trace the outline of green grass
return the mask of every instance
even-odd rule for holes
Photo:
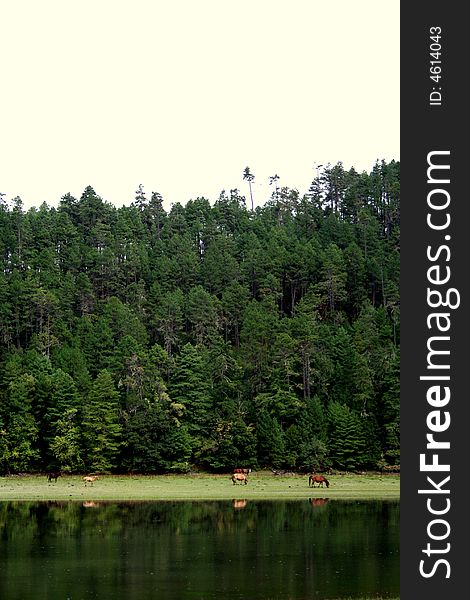
[[[249,475],[249,484],[232,484],[229,474],[219,475],[208,474],[147,476],[128,475],[124,476],[103,475],[92,485],[85,486],[81,476],[61,476],[56,483],[49,483],[45,475],[31,475],[0,477],[0,500],[197,500],[211,500],[240,498],[249,499],[297,499],[317,497],[335,499],[399,499],[400,478],[396,475],[332,475],[328,477],[330,484],[329,488],[308,488],[308,477],[304,475],[276,476],[269,472],[254,472]]]

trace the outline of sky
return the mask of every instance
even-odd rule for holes
[[[399,160],[399,1],[355,0],[121,0],[20,0],[0,3],[1,72],[0,113],[0,190],[7,200],[20,195],[26,208],[46,203],[55,207],[66,192],[78,198],[89,184],[104,199],[118,206],[132,202],[140,183],[149,198],[153,190],[162,194],[166,207],[203,196],[213,203],[223,190],[238,188],[248,199],[250,191],[242,173],[247,165],[255,176],[253,187],[255,204],[260,205],[270,197],[269,175],[279,174],[279,184],[305,193],[316,174],[317,166],[342,162],[344,167],[369,172],[377,159]]]

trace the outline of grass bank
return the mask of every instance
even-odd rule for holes
[[[249,484],[232,484],[229,474],[219,475],[208,474],[145,476],[129,475],[123,476],[103,475],[92,485],[85,486],[81,476],[62,476],[55,482],[49,483],[45,475],[29,475],[0,477],[0,500],[168,500],[218,500],[238,498],[249,499],[293,499],[312,498],[349,499],[399,499],[400,478],[396,475],[333,475],[328,477],[330,484],[329,488],[308,488],[308,477],[304,475],[276,476],[269,472],[254,472],[249,475]]]

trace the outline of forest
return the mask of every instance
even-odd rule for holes
[[[65,472],[126,473],[160,473],[199,470],[222,472],[236,467],[279,468],[298,471],[378,469],[399,464],[399,384],[400,164],[378,160],[369,173],[343,169],[342,162],[319,169],[306,194],[278,185],[277,175],[270,178],[272,194],[266,203],[253,209],[250,170],[245,169],[246,198],[238,188],[222,192],[215,203],[199,197],[165,210],[163,197],[157,192],[147,193],[140,184],[132,204],[119,208],[104,200],[89,185],[79,199],[66,193],[56,209],[46,204],[25,211],[21,199],[0,197],[0,474],[61,470]]]

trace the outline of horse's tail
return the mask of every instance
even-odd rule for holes
[[[324,481],[325,483],[327,488],[329,488],[329,481],[325,478],[324,477]]]

